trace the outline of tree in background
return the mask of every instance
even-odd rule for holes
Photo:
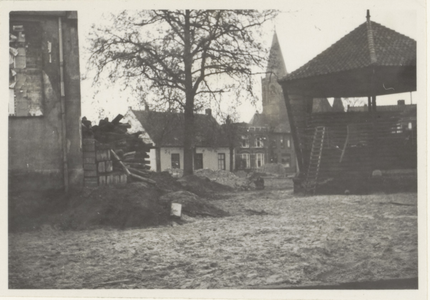
[[[234,150],[238,145],[239,147],[240,137],[240,129],[237,123],[234,122],[230,115],[227,115],[223,124],[222,125],[224,136],[225,136],[228,143],[229,150],[230,154],[230,171],[234,171]]]
[[[344,98],[345,102],[348,108],[349,107],[356,107],[363,106],[367,104],[365,99],[363,98],[356,97],[352,98]]]
[[[259,36],[261,26],[275,17],[278,12],[273,10],[262,11],[248,10],[148,10],[144,11],[124,11],[116,16],[112,16],[112,23],[108,26],[95,26],[90,37],[91,44],[90,49],[92,53],[88,64],[95,69],[96,75],[93,82],[99,82],[105,78],[112,82],[119,82],[126,87],[153,95],[152,99],[169,107],[175,106],[184,111],[184,175],[192,174],[194,112],[216,100],[219,95],[227,91],[240,89],[252,95],[252,68],[256,66],[263,68],[267,60],[267,51],[260,41]]]

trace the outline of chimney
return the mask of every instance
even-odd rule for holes
[[[210,108],[206,108],[208,109],[205,109],[205,114],[209,116],[212,116],[212,110]]]
[[[149,106],[146,102],[145,105],[145,111],[149,111],[150,109],[149,110]]]
[[[398,100],[397,103],[397,105],[401,106],[399,105],[405,105],[405,100]]]

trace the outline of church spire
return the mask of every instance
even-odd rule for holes
[[[287,72],[282,54],[281,48],[279,43],[276,31],[275,31],[273,36],[272,43],[269,56],[266,72],[270,72],[275,73],[278,78],[287,75]],[[270,74],[265,75],[270,77]]]

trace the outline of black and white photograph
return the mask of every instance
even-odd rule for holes
[[[6,50],[2,46],[2,80],[8,68],[9,89],[7,111],[3,109],[4,170],[3,269],[1,296],[10,297],[40,297],[190,299],[423,299],[427,296],[427,170],[426,1],[277,1],[204,3],[196,1],[111,1],[1,1],[1,37],[9,40],[9,67],[5,66]]]

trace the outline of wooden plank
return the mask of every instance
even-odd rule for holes
[[[96,161],[95,157],[84,157],[83,159],[83,163],[86,164],[95,164],[96,162]]]
[[[95,171],[97,169],[97,165],[95,164],[88,163],[84,163],[83,166],[83,168],[86,172],[86,170],[91,171]]]
[[[130,176],[136,179],[140,180],[144,182],[154,184],[155,186],[156,182],[155,181],[147,178],[145,178],[141,176],[131,173],[130,172]]]
[[[106,185],[107,183],[107,177],[105,175],[101,175],[100,177],[99,175],[99,185]]]
[[[106,183],[107,185],[111,185],[113,184],[113,180],[114,176],[113,174],[109,174],[107,175],[106,176]]]
[[[120,183],[123,184],[127,184],[127,175],[125,174],[121,174],[120,177]]]
[[[128,169],[120,159],[116,153],[111,149],[112,150],[110,150],[115,159],[118,161],[128,176],[130,176],[131,173],[130,172]]]
[[[149,172],[145,170],[140,170],[130,167],[129,168],[130,172],[135,173],[137,175],[145,177],[149,175]]]
[[[84,185],[90,187],[97,187],[98,185],[98,181],[97,177],[93,177],[95,178],[84,178]]]
[[[95,170],[84,170],[84,177],[96,177],[97,175],[97,171]]]
[[[106,171],[106,165],[104,161],[100,162],[98,162],[97,167],[98,172],[101,173],[105,173]]]
[[[113,162],[110,160],[106,161],[105,162],[106,172],[112,172],[113,170]]]
[[[110,151],[108,150],[97,150],[96,153],[96,160],[99,161],[103,161],[110,160]]]

